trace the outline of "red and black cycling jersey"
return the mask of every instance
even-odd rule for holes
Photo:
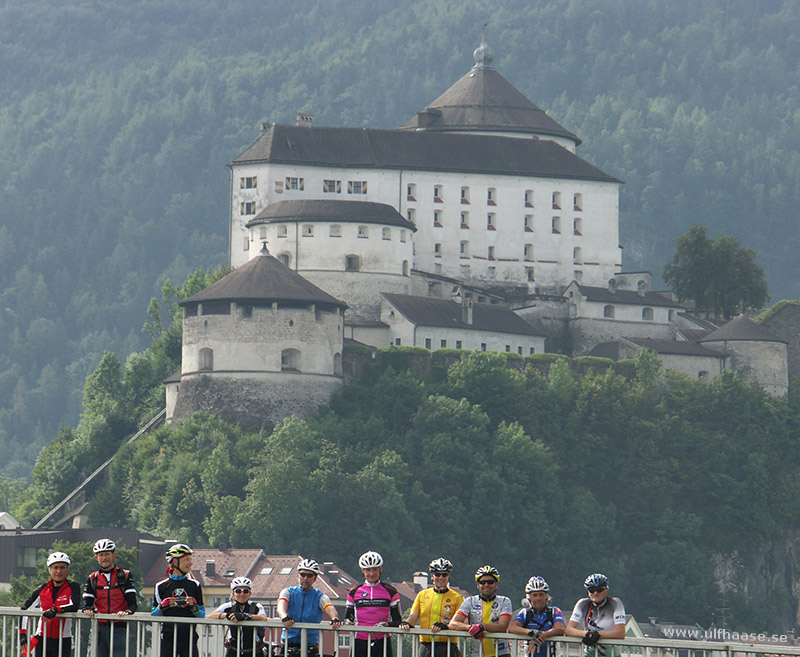
[[[85,584],[83,593],[84,605],[85,609],[94,609],[97,613],[108,614],[115,614],[120,611],[128,610],[132,613],[137,611],[138,606],[136,596],[136,590],[134,580],[130,571],[115,566],[107,571],[101,569],[90,574]]]
[[[26,601],[21,605],[21,609],[40,608],[45,611],[55,609],[58,614],[66,612],[77,612],[80,606],[80,585],[67,579],[59,585],[55,585],[52,579],[35,589]],[[34,635],[42,637],[43,631],[48,638],[71,637],[71,620],[57,617],[50,620],[40,618]]]

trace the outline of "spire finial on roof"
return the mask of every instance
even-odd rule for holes
[[[486,28],[489,23],[484,23],[483,30],[482,40],[479,47],[475,49],[473,55],[475,63],[474,68],[493,68],[493,52],[486,40]]]
[[[270,255],[270,254],[267,247],[267,241],[266,239],[262,239],[262,246],[259,255]]]

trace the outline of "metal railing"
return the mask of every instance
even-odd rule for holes
[[[70,642],[60,638],[43,638],[33,646],[34,631],[40,619],[40,611],[22,611],[16,608],[0,607],[0,623],[2,642],[0,657],[110,657],[265,657],[315,657],[315,652],[308,639],[309,630],[319,630],[320,644],[318,654],[337,657],[357,657],[354,652],[356,632],[386,636],[386,641],[361,643],[362,657],[420,657],[421,649],[420,637],[431,638],[430,631],[416,628],[406,632],[398,628],[345,625],[334,631],[329,624],[294,623],[293,629],[300,629],[300,645],[290,647],[280,642],[283,626],[278,619],[235,623],[222,619],[168,618],[139,613],[124,617],[96,614],[90,617],[81,613],[59,614],[53,622],[68,619],[72,621]],[[786,643],[757,644],[687,640],[627,638],[623,640],[604,640],[599,643],[597,653],[588,657],[756,657],[760,655],[790,655],[800,657],[800,648]],[[482,641],[477,641],[464,632],[442,631],[435,636],[456,639],[445,642],[441,657],[485,657]],[[498,657],[529,657],[529,643],[527,637],[508,633],[501,634],[487,633],[485,638],[505,646]],[[545,643],[552,646],[554,657],[586,657],[586,650],[578,638],[558,637]],[[21,626],[28,626],[27,637],[20,641]],[[162,625],[166,626],[167,639],[161,637]]]

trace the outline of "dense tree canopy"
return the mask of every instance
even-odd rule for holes
[[[678,238],[676,253],[664,269],[664,280],[671,286],[681,301],[693,300],[696,311],[728,319],[745,309],[761,309],[769,297],[763,270],[757,262],[755,252],[749,248],[742,247],[738,238],[722,235],[713,240],[708,239],[706,227],[692,226],[686,234]]]

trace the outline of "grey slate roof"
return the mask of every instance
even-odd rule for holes
[[[401,215],[390,205],[372,202],[344,200],[325,200],[290,200],[273,202],[247,223],[248,227],[258,224],[310,221],[346,223],[370,223],[401,227],[415,231],[415,226]]]
[[[708,334],[704,337],[700,338],[699,342],[724,341],[747,341],[770,342],[778,342],[785,343],[785,341],[771,333],[768,330],[744,316],[740,316],[731,320],[718,329]]]
[[[545,336],[506,307],[497,305],[475,303],[473,307],[473,321],[471,325],[462,321],[462,311],[461,304],[444,299],[388,293],[381,293],[407,320],[418,326],[440,327],[467,330],[481,330],[512,334],[544,337]]]
[[[596,287],[577,284],[581,294],[587,298],[587,301],[611,304],[616,304],[646,306],[655,306],[677,308],[684,308],[681,304],[673,301],[662,295],[652,292],[646,292],[644,296],[638,294],[638,292],[627,290],[618,290],[613,293],[609,291],[607,287]]]
[[[403,125],[401,129],[435,131],[466,131],[470,130],[516,132],[565,137],[580,145],[581,140],[547,115],[494,69],[477,67],[472,69],[413,118]]]
[[[661,354],[714,357],[719,358],[723,358],[724,354],[704,347],[694,342],[663,339],[643,338],[624,338],[627,340],[643,348],[650,349]]]
[[[289,268],[262,249],[260,254],[210,286],[180,302],[182,306],[196,302],[211,301],[231,301],[257,303],[263,303],[276,301],[285,303],[316,304],[325,307],[347,308],[346,304],[325,292]]]
[[[444,133],[423,131],[383,130],[360,128],[312,127],[271,124],[254,143],[230,163],[264,162],[334,167],[445,171],[564,178],[610,182],[621,182],[552,141],[482,135]]]

